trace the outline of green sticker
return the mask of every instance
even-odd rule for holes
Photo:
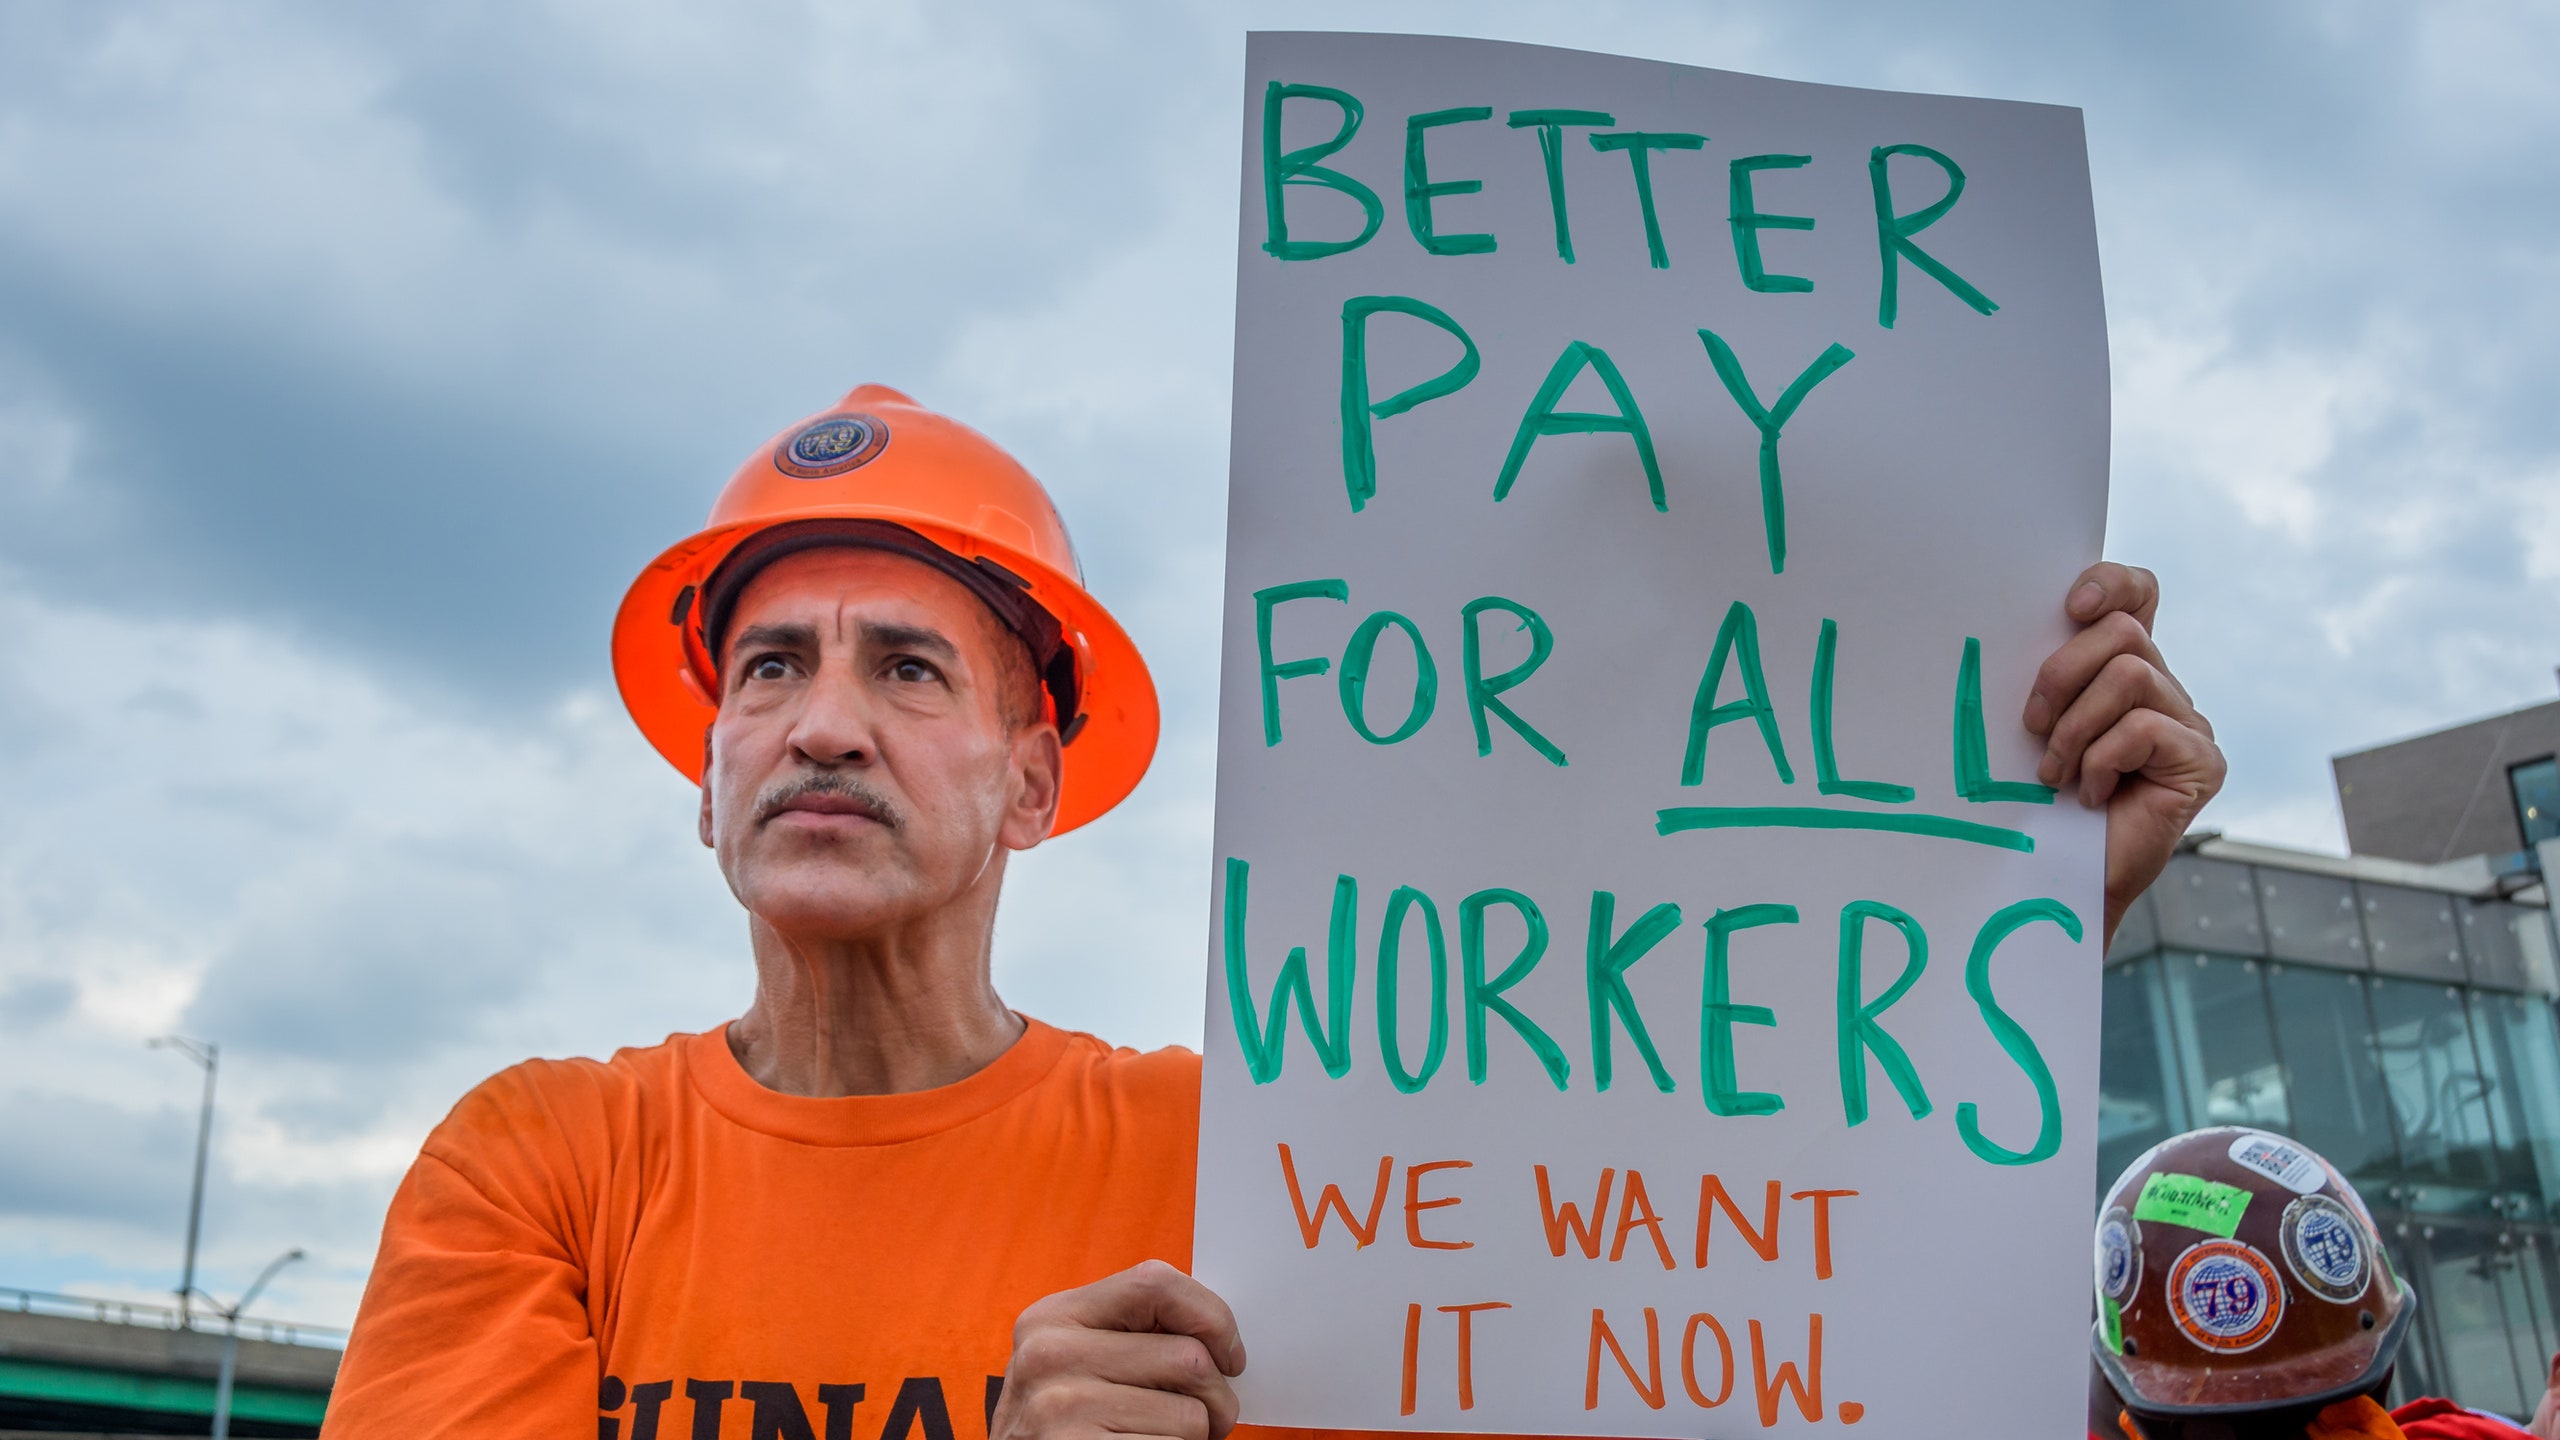
[[[2150,1175],[2140,1194],[2133,1214],[2139,1221],[2159,1221],[2204,1231],[2226,1239],[2233,1237],[2252,1196],[2246,1189],[2188,1175],[2163,1172]]]
[[[2122,1345],[2121,1306],[2113,1299],[2101,1296],[2099,1300],[2102,1339],[2110,1353],[2122,1355]]]

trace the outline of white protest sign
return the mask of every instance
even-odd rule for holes
[[[1228,572],[1195,1271],[1237,1309],[1249,1349],[1245,1417],[1282,1425],[1685,1437],[1865,1423],[1897,1437],[2074,1434],[2085,1395],[2104,822],[2031,783],[2040,748],[2018,719],[2036,666],[2069,632],[2061,602],[2102,542],[2109,426],[2104,322],[2081,120],[2068,108],[1844,89],[1512,44],[1383,35],[1261,34],[1249,46]]]

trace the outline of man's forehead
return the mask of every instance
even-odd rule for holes
[[[726,627],[731,640],[754,627],[789,625],[831,626],[838,617],[935,629],[956,645],[970,650],[989,642],[998,623],[982,602],[957,581],[922,561],[886,550],[849,546],[829,546],[783,555],[760,569],[742,589]]]
[[[828,546],[785,555],[762,567],[742,590],[731,617],[732,630],[774,616],[758,613],[788,608],[806,620],[849,600],[868,606],[910,604],[920,610],[963,615],[983,607],[961,584],[919,560],[884,550],[847,546]]]

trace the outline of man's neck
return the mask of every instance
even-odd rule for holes
[[[732,1052],[748,1075],[768,1089],[797,1096],[836,1097],[909,1093],[958,1083],[993,1062],[1023,1033],[1026,1024],[996,995],[989,970],[991,926],[956,935],[937,925],[851,941],[789,937],[759,919],[750,919],[758,977],[756,998],[726,1034]]]

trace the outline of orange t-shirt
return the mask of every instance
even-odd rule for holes
[[[1034,1301],[1154,1258],[1189,1268],[1201,1061],[1187,1050],[1138,1053],[1036,1022],[983,1071],[949,1087],[905,1095],[816,1099],[769,1091],[742,1071],[720,1030],[620,1052],[610,1061],[532,1061],[477,1086],[430,1137],[396,1195],[324,1427],[325,1440],[422,1440],[445,1435],[664,1440],[970,1440],[986,1435],[1020,1311]]]

